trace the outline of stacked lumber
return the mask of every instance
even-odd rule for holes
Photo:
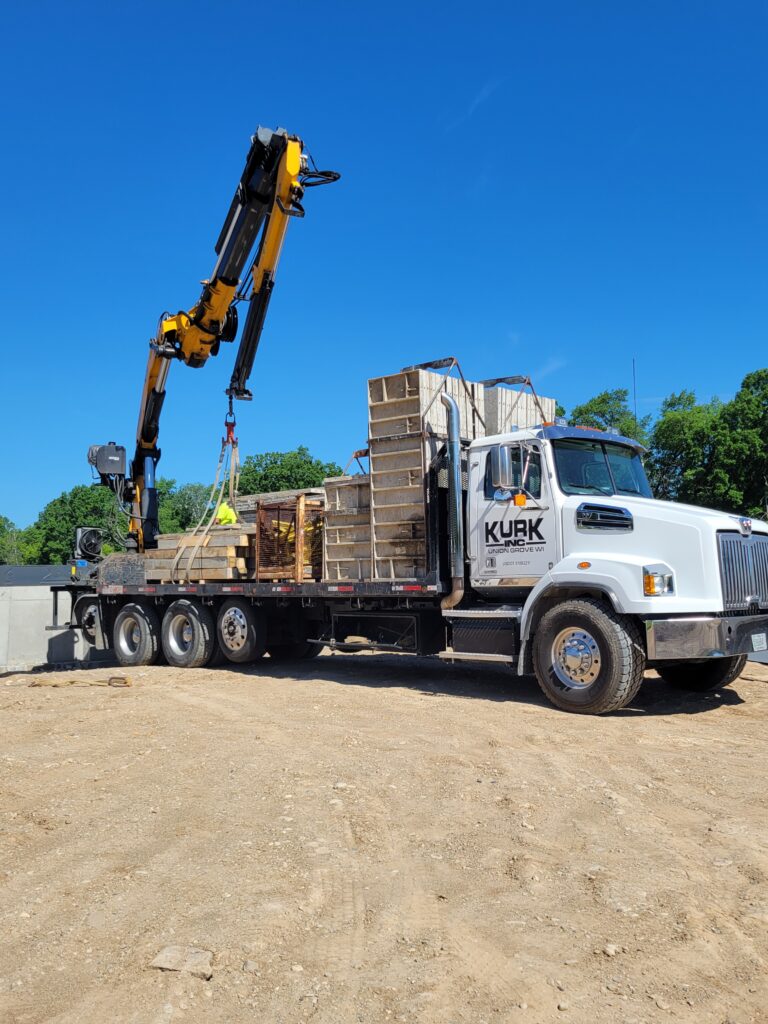
[[[185,534],[167,534],[159,536],[157,549],[145,553],[144,564],[146,579],[153,582],[181,582],[218,581],[254,578],[256,568],[255,553],[256,527],[237,524],[233,526],[213,526],[205,536]]]

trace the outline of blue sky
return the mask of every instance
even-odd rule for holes
[[[148,339],[161,312],[192,306],[214,262],[213,249],[255,125],[284,126],[304,139],[319,165],[341,171],[341,183],[308,193],[306,219],[291,225],[251,385],[256,400],[237,407],[242,452],[309,446],[316,455],[342,463],[365,441],[365,379],[426,359],[455,353],[470,377],[530,372],[540,391],[570,407],[605,388],[631,386],[632,357],[636,357],[639,412],[654,411],[663,395],[684,388],[728,398],[748,371],[766,364],[768,249],[768,84],[765,60],[767,9],[762,3],[508,3],[473,7],[464,3],[325,3],[294,6],[237,2],[73,3],[10,6],[3,14],[1,211],[4,302],[0,511],[24,526],[60,491],[89,480],[87,445],[113,439],[132,448]],[[181,481],[209,479],[216,464],[233,346],[198,371],[173,365],[161,432],[161,473]]]

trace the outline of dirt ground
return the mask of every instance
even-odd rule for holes
[[[768,812],[766,808],[768,668],[752,665],[731,689],[705,697],[677,694],[651,675],[631,708],[605,718],[576,717],[550,708],[531,679],[520,681],[502,668],[455,667],[400,656],[331,656],[297,665],[185,671],[160,667],[134,671],[129,689],[86,685],[107,678],[108,669],[0,678],[0,1019],[5,1024],[146,1024],[193,1022],[495,1024],[499,1022],[768,1022]],[[169,944],[213,951],[211,980],[150,967],[153,958]]]

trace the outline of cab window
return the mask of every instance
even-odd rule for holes
[[[576,495],[594,494],[615,495],[634,495],[651,498],[652,494],[639,454],[628,446],[608,442],[574,439],[562,439],[553,441],[554,459],[560,486],[565,494]]]
[[[486,457],[484,495],[487,500],[510,501],[515,493],[522,489],[526,492],[530,498],[541,500],[542,484],[541,459],[539,451],[518,444],[509,446],[513,477],[513,488],[509,490],[495,488],[492,482],[490,452]]]

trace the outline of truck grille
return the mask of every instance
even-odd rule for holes
[[[768,605],[768,536],[756,534],[745,536],[733,533],[719,532],[718,540],[721,580],[725,611],[748,611],[754,608],[765,609]]]

